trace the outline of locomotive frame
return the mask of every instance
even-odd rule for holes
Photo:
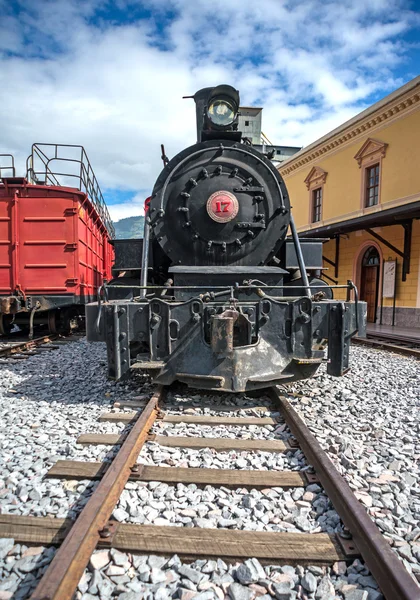
[[[228,85],[202,89],[195,94],[197,125],[197,143],[183,151],[165,165],[155,184],[146,215],[142,255],[127,262],[117,253],[117,261],[125,274],[102,287],[99,302],[86,305],[87,336],[90,341],[107,341],[108,377],[118,380],[125,377],[133,370],[149,372],[157,383],[167,385],[176,380],[194,387],[231,392],[249,391],[312,376],[325,359],[329,375],[340,376],[348,370],[350,339],[357,333],[364,336],[366,323],[366,304],[359,301],[354,284],[328,286],[319,276],[322,271],[322,240],[299,241],[292,215],[287,189],[280,175],[268,158],[242,141],[237,128],[239,93]],[[346,301],[333,300],[333,289],[347,289]],[[217,124],[211,121],[218,109]],[[285,239],[289,227],[292,238]],[[328,340],[328,357],[324,356]],[[125,251],[131,245],[126,240]]]

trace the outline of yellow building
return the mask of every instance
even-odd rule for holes
[[[288,189],[299,236],[327,238],[324,248],[324,266],[323,277],[326,281],[342,284],[352,279],[357,285],[361,298],[368,303],[368,321],[402,327],[420,327],[420,88],[420,76],[296,154],[279,167]],[[335,297],[341,297],[338,289]]]

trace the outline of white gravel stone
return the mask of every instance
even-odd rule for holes
[[[110,560],[110,555],[108,550],[103,550],[98,552],[94,553],[90,559],[90,564],[91,568],[95,571],[101,569],[109,564]]]
[[[229,597],[233,600],[251,600],[254,596],[254,592],[247,587],[238,583],[232,583],[228,589]]]
[[[183,566],[178,567],[178,572],[181,576],[186,578],[193,582],[193,583],[198,584],[203,579],[204,575],[198,571],[189,567],[185,566],[181,565]]]
[[[287,582],[279,583],[273,585],[273,589],[276,600],[296,600],[297,594],[292,588],[291,584]]]
[[[314,575],[310,572],[309,572],[302,578],[301,583],[302,587],[309,592],[313,593],[316,592],[317,586],[317,581]]]
[[[344,594],[344,599],[347,600],[368,600],[368,592],[364,590],[358,589],[351,589],[353,590],[345,591]]]
[[[299,382],[284,390],[285,395],[300,414],[339,470],[401,559],[406,561],[416,575],[415,568],[420,568],[419,557],[413,549],[417,537],[420,533],[418,526],[420,518],[420,374],[419,363],[415,359],[356,346],[351,349],[351,371],[342,378],[333,378],[326,375],[324,367],[319,370],[314,391],[314,382]],[[299,394],[299,398],[290,394],[291,389]],[[323,516],[318,521],[323,524]]]
[[[315,595],[316,600],[333,600],[335,593],[334,586],[329,576],[325,575],[318,583]]]
[[[165,573],[160,569],[156,568],[152,568],[150,574],[150,579],[151,583],[155,584],[164,582],[166,579]]]
[[[14,545],[14,540],[10,538],[2,538],[4,539],[0,539],[0,559],[2,559],[7,556],[7,555]]]
[[[261,565],[257,559],[253,558],[253,559],[246,560],[243,564],[238,567],[235,574],[237,579],[240,583],[245,584],[256,583],[260,579],[265,579],[265,574],[264,570]]]

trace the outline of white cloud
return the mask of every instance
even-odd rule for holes
[[[32,142],[47,141],[85,145],[101,186],[129,190],[150,190],[161,168],[160,144],[164,143],[169,157],[195,141],[195,114],[193,100],[181,100],[201,87],[229,82],[240,89],[243,104],[264,106],[263,130],[273,142],[300,146],[308,144],[363,109],[371,93],[384,95],[403,82],[397,70],[406,50],[402,34],[418,23],[418,15],[408,10],[408,1],[376,0],[367,4],[361,0],[327,1],[304,0],[300,3],[275,0],[211,0],[146,0],[139,2],[120,0],[115,6],[133,17],[129,23],[107,21],[102,17],[107,6],[99,1],[59,0],[53,3],[42,0],[9,4],[0,0],[0,83],[1,87],[0,152],[14,152],[21,170]],[[141,213],[144,197],[110,208],[115,219]],[[175,16],[166,26],[164,38],[157,36],[156,27],[169,10]],[[143,8],[154,11],[150,20],[136,20],[136,10]],[[18,18],[10,11],[10,5],[21,7]]]
[[[147,193],[142,194],[140,193],[134,196],[131,200],[125,201],[119,204],[108,205],[108,209],[110,214],[113,221],[118,221],[125,218],[138,215],[144,215],[144,202],[147,196]]]

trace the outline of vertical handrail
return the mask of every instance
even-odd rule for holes
[[[7,157],[12,160],[10,160],[10,165],[4,166],[0,163],[0,178],[3,176],[1,171],[12,171],[12,177],[15,177],[16,175],[15,167],[14,162],[14,156],[11,154],[6,153],[4,154],[0,154],[0,158],[3,157]]]
[[[290,219],[290,227],[295,248],[300,271],[306,295],[311,298],[311,293],[303,255],[302,250],[293,217],[291,214]]]
[[[150,197],[145,200],[144,207],[145,216],[144,219],[144,232],[143,237],[142,258],[141,263],[140,286],[141,286],[140,293],[140,298],[145,298],[146,294],[146,290],[148,274],[149,252],[150,226],[149,209]]]
[[[12,294],[20,287],[19,274],[20,270],[19,261],[19,209],[18,205],[19,195],[19,191],[16,189],[13,199],[11,214],[12,241],[14,240],[11,250],[12,264]]]

